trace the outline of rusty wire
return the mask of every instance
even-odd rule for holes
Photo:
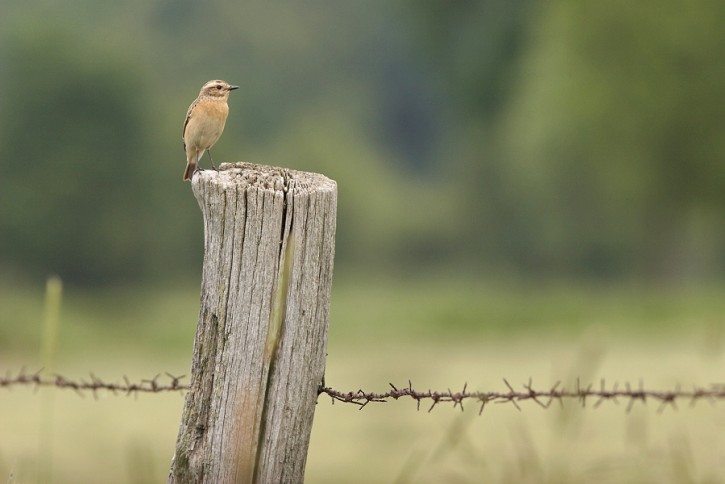
[[[417,391],[410,380],[406,387],[399,388],[391,383],[388,392],[366,392],[362,390],[344,392],[322,385],[318,389],[318,395],[328,395],[333,403],[338,402],[354,404],[361,409],[371,403],[383,403],[408,398],[416,402],[416,406],[419,411],[422,403],[429,405],[427,411],[431,412],[437,405],[450,403],[455,408],[464,409],[464,402],[470,402],[479,406],[479,416],[488,404],[512,404],[516,409],[521,410],[519,403],[529,401],[547,409],[554,401],[562,405],[565,400],[576,400],[582,407],[592,400],[595,409],[608,400],[617,404],[626,401],[628,413],[637,402],[645,404],[648,400],[658,402],[658,412],[662,412],[668,406],[677,410],[677,401],[686,401],[693,405],[700,400],[713,402],[725,399],[725,384],[713,384],[708,387],[694,387],[689,390],[683,390],[679,386],[672,390],[645,390],[642,380],[635,388],[629,382],[621,386],[617,383],[607,387],[605,380],[601,380],[598,389],[592,384],[584,386],[577,380],[572,389],[565,389],[559,381],[546,390],[535,390],[531,379],[518,391],[504,378],[505,391],[469,391],[466,383],[460,392],[449,389],[445,391]],[[53,387],[73,390],[81,396],[90,391],[96,399],[98,390],[105,390],[115,394],[136,395],[140,393],[151,393],[189,391],[189,385],[182,382],[185,376],[175,376],[169,373],[158,374],[152,378],[133,382],[124,376],[121,383],[109,383],[90,373],[88,379],[73,380],[57,374],[44,377],[42,370],[28,374],[24,368],[16,374],[7,372],[5,376],[0,376],[0,389],[16,386]]]
[[[725,398],[725,385],[719,384],[705,388],[695,387],[691,390],[676,389],[665,391],[644,389],[642,381],[635,389],[627,382],[622,389],[616,382],[609,388],[602,379],[598,390],[592,385],[582,386],[578,380],[572,389],[561,388],[561,382],[557,382],[547,390],[535,390],[531,380],[518,391],[505,379],[502,380],[507,390],[499,392],[468,391],[466,383],[461,391],[456,392],[449,389],[445,391],[418,391],[413,388],[413,384],[409,381],[407,387],[399,388],[390,383],[391,390],[383,393],[371,393],[360,390],[356,392],[340,392],[329,387],[320,387],[319,394],[327,394],[333,400],[358,405],[360,409],[372,402],[383,403],[404,398],[415,400],[419,411],[422,402],[429,403],[428,412],[432,411],[439,404],[452,403],[453,408],[458,407],[463,410],[464,401],[471,401],[479,406],[479,416],[487,405],[509,403],[521,411],[520,402],[531,401],[543,408],[547,408],[555,401],[563,405],[564,400],[576,400],[584,407],[588,401],[594,400],[594,409],[607,400],[618,404],[620,400],[626,401],[628,413],[638,400],[644,404],[649,400],[659,402],[658,412],[662,412],[668,405],[676,410],[678,400],[686,400],[693,406],[698,400],[705,399],[712,402]]]
[[[180,382],[185,376],[176,376],[166,373],[164,379],[168,380],[167,384],[161,381],[161,373],[150,379],[144,379],[137,382],[131,382],[125,375],[122,383],[110,383],[102,380],[92,373],[89,374],[89,379],[72,380],[61,375],[44,376],[41,369],[34,373],[27,373],[25,369],[21,369],[15,376],[9,372],[4,376],[0,376],[0,388],[24,385],[33,386],[37,389],[41,387],[54,387],[73,390],[83,398],[85,392],[90,391],[96,399],[98,390],[107,390],[114,394],[136,395],[140,393],[155,393],[167,391],[177,391],[188,390],[189,386]]]

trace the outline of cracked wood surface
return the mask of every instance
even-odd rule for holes
[[[168,483],[193,483],[302,482],[318,388],[324,375],[334,249],[337,192],[335,182],[321,175],[247,163],[223,164],[220,171],[204,170],[193,175],[192,188],[204,216],[204,254],[200,309],[194,346],[190,387],[186,400]]]

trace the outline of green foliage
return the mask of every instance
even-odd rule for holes
[[[511,107],[506,126],[502,130],[512,184],[522,195],[521,209],[539,217],[536,229],[543,243],[534,248],[543,259],[551,259],[556,266],[577,270],[628,271],[675,275],[720,266],[722,253],[702,255],[703,241],[715,237],[723,243],[721,217],[714,216],[712,209],[722,210],[725,200],[725,166],[721,163],[725,114],[721,101],[724,34],[715,24],[724,12],[721,3],[702,1],[684,8],[680,2],[637,3],[613,2],[604,3],[559,1],[541,8],[531,33],[531,46],[522,63],[517,96]]]
[[[129,62],[112,50],[85,46],[62,29],[52,27],[41,33],[29,34],[21,25],[13,34],[6,34],[5,46],[8,51],[3,91],[13,94],[4,98],[2,112],[6,114],[1,121],[0,144],[3,148],[3,196],[6,202],[0,205],[0,217],[4,231],[0,247],[5,254],[13,254],[13,260],[36,270],[53,270],[72,278],[94,279],[110,272],[123,276],[139,273],[138,255],[144,244],[144,217],[142,210],[145,195],[150,187],[144,187],[144,155],[148,140],[142,116],[144,107],[138,76]]]
[[[465,265],[468,270],[611,276],[632,275],[670,276],[720,274],[725,267],[724,183],[725,109],[721,101],[724,38],[717,21],[724,15],[722,2],[700,0],[686,8],[677,2],[649,3],[555,1],[546,3],[515,0],[335,3],[307,2],[232,4],[219,0],[204,2],[127,2],[111,6],[83,0],[71,5],[6,1],[0,21],[0,171],[0,268],[39,276],[55,270],[70,284],[198,275],[202,241],[199,211],[187,185],[179,181],[184,162],[180,136],[184,112],[204,81],[219,76],[242,86],[232,97],[227,129],[214,151],[217,162],[242,160],[323,172],[338,181],[340,189],[338,264],[405,272],[433,266]]]

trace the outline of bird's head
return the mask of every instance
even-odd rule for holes
[[[211,80],[204,84],[200,92],[200,95],[208,96],[216,98],[222,98],[224,99],[228,98],[230,91],[240,88],[237,86],[232,85],[222,80]]]

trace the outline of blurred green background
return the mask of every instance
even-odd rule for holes
[[[0,23],[0,138],[2,181],[0,261],[4,270],[37,276],[56,271],[67,282],[91,285],[198,275],[202,236],[198,208],[177,174],[185,162],[180,139],[185,110],[206,80],[219,77],[243,86],[232,98],[227,130],[215,150],[219,161],[253,161],[324,173],[340,183],[338,268],[408,271],[452,266],[487,274],[678,278],[685,276],[721,276],[725,267],[725,136],[723,29],[718,28],[725,11],[722,1],[637,3],[625,2],[442,1],[255,3],[238,6],[230,2],[131,1],[113,4],[79,0],[72,2],[3,1]]]
[[[232,94],[226,130],[213,152],[217,162],[248,161],[323,173],[338,182],[339,208],[327,382],[346,391],[411,379],[432,385],[498,385],[501,377],[541,375],[545,386],[578,372],[589,378],[651,378],[652,384],[707,384],[722,366],[725,254],[725,3],[720,0],[622,2],[505,0],[321,2],[101,1],[1,0],[0,5],[0,370],[41,367],[40,346],[45,277],[53,272],[63,278],[64,290],[55,370],[77,377],[91,371],[107,378],[188,372],[198,302],[203,236],[198,204],[181,178],[185,162],[180,134],[186,109],[206,80],[220,78],[242,87]],[[37,397],[19,390],[11,396],[0,393],[0,475],[34,483],[39,439],[55,439],[53,467],[57,482],[92,482],[99,469],[113,469],[114,482],[159,482],[168,468],[181,409],[181,398],[115,401],[113,410],[59,396],[55,437],[38,437]],[[441,477],[420,469],[451,469],[459,483],[485,475],[492,481],[522,482],[537,474],[542,447],[568,456],[572,448],[553,445],[542,427],[557,435],[561,424],[551,409],[547,424],[513,421],[505,432],[532,429],[504,458],[485,459],[493,442],[460,448],[445,437],[457,424],[412,423],[395,435],[364,430],[421,418],[409,408],[356,412],[319,403],[308,474],[312,482],[338,482],[353,469],[361,482],[400,480],[412,468],[411,482]],[[649,458],[680,462],[666,474],[674,478],[724,475],[704,449],[722,449],[722,442],[675,425],[661,440],[631,436]],[[595,464],[569,468],[565,460],[543,473],[553,482],[576,481],[603,461],[620,463],[625,475],[663,481],[599,449],[589,449]],[[446,448],[461,459],[444,464],[423,450],[410,450],[425,427],[432,449]],[[344,454],[331,436],[346,423],[357,437]],[[592,339],[603,354],[627,341],[640,341],[606,360],[588,354]],[[675,367],[616,366],[631,361],[687,361]],[[357,366],[367,353],[381,365],[365,373]],[[62,435],[86,428],[77,445],[67,445]],[[480,435],[492,431],[473,418],[465,427]],[[497,464],[514,462],[522,475],[498,471]],[[670,440],[700,443],[702,448],[671,448]],[[629,426],[620,408],[609,417],[620,425]],[[587,438],[571,438],[568,444],[584,450]],[[592,356],[588,366],[576,363],[579,352]],[[573,364],[551,363],[569,351]],[[88,425],[111,426],[106,431],[88,432]]]

